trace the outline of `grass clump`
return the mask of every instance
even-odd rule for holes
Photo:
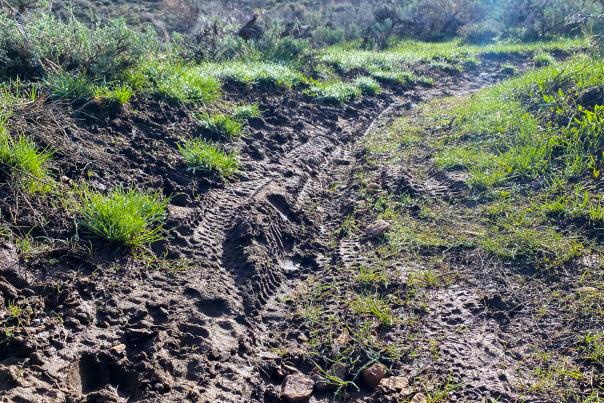
[[[81,190],[80,218],[79,223],[86,231],[93,235],[113,243],[129,247],[140,247],[154,242],[163,238],[161,233],[167,213],[168,200],[158,192],[148,193],[135,190],[127,190],[119,188],[107,194],[96,192],[86,187]]]
[[[197,116],[200,123],[211,135],[222,136],[231,138],[240,136],[242,133],[245,125],[240,121],[234,118],[224,114],[208,115],[210,114],[201,114]]]
[[[549,66],[555,63],[555,58],[550,54],[546,52],[537,52],[533,57],[532,59],[534,64],[538,67],[542,67]]]
[[[291,88],[303,83],[307,80],[303,74],[288,65],[270,62],[252,61],[231,61],[220,63],[206,63],[202,65],[197,69],[197,73],[205,76],[209,76],[222,81],[232,82],[245,85],[258,86]]]
[[[49,189],[46,181],[48,177],[47,168],[47,164],[53,154],[49,151],[44,149],[39,149],[32,140],[24,136],[19,136],[16,138],[11,137],[6,126],[6,120],[0,119],[0,164],[8,168],[11,174],[21,188],[30,193],[41,192]]]
[[[374,79],[370,77],[363,76],[358,78],[354,81],[354,85],[360,90],[363,95],[376,95],[381,92],[381,88],[379,84]]]
[[[233,113],[234,118],[239,121],[247,121],[255,118],[259,118],[262,114],[257,104],[251,104],[249,105],[243,105],[236,107]]]
[[[125,81],[130,87],[151,95],[155,95],[173,102],[180,102],[187,103],[200,102],[207,103],[215,100],[219,97],[221,90],[220,82],[214,77],[208,74],[201,73],[196,67],[172,62],[154,62],[146,63],[135,69],[131,69],[125,76]]]
[[[200,171],[205,173],[212,174],[225,178],[231,177],[237,173],[239,169],[239,161],[237,156],[233,153],[229,153],[222,150],[217,146],[204,140],[198,139],[193,139],[179,146],[179,152],[188,164],[190,170],[194,172]]]
[[[317,82],[307,90],[307,93],[322,102],[338,104],[350,101],[360,96],[362,93],[361,89],[354,84],[347,83],[337,80],[338,81]]]

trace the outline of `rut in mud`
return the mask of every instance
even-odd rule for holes
[[[123,182],[165,189],[173,196],[168,223],[169,240],[152,245],[160,259],[125,257],[110,247],[92,252],[57,242],[26,260],[19,258],[14,245],[4,243],[0,249],[1,292],[8,300],[26,296],[19,302],[27,313],[23,335],[1,346],[0,386],[4,401],[273,401],[279,401],[282,381],[288,373],[312,373],[312,364],[304,355],[309,329],[298,317],[296,298],[305,296],[310,278],[328,283],[336,274],[371,262],[374,244],[361,236],[334,238],[334,234],[359,201],[352,198],[356,175],[364,169],[363,141],[401,115],[412,112],[419,103],[444,96],[468,94],[503,78],[498,63],[485,62],[481,73],[472,72],[442,79],[435,88],[383,93],[380,97],[359,101],[343,107],[320,105],[301,95],[264,95],[259,101],[266,109],[264,117],[252,120],[250,133],[242,146],[244,168],[238,181],[222,185],[194,180],[183,171],[170,147],[178,142],[177,133],[191,123],[177,111],[165,110],[159,105],[144,105],[145,114],[130,112],[120,119],[107,118],[105,127],[86,116],[72,120],[58,111],[33,106],[25,115],[24,122],[42,122],[61,131],[63,137],[52,140],[62,157],[59,169],[67,183],[93,171],[92,182],[101,189]],[[522,331],[516,332],[517,321],[503,323],[498,310],[507,310],[505,319],[516,310],[514,301],[488,291],[499,278],[483,273],[467,273],[470,285],[443,287],[428,300],[429,318],[421,321],[428,339],[441,340],[442,367],[434,369],[420,360],[393,363],[389,371],[418,379],[428,373],[464,381],[456,399],[467,400],[483,397],[514,399],[515,376],[510,368],[521,361],[521,354],[511,361],[503,343],[522,344]],[[404,167],[382,171],[382,188],[451,197],[458,182],[438,171],[428,178],[416,178]],[[39,211],[54,212],[52,204],[29,205],[24,197],[21,210],[13,213],[52,240],[73,232],[73,224],[66,216],[38,227]],[[381,390],[351,390],[347,398],[383,401],[401,398]],[[335,391],[328,387],[314,395],[313,401],[332,400]],[[47,133],[34,134],[43,143],[52,143]],[[350,375],[360,386],[360,372]],[[461,323],[470,333],[458,332]],[[102,150],[111,143],[111,154]]]

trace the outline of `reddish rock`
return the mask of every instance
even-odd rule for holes
[[[309,377],[301,374],[291,374],[286,377],[282,385],[281,394],[282,398],[291,403],[299,402],[303,402],[309,399],[312,395],[315,383],[315,381]]]
[[[379,363],[375,363],[369,367],[364,369],[362,373],[363,381],[369,386],[373,388],[377,387],[380,383],[381,380],[385,377],[387,369],[383,364]]]

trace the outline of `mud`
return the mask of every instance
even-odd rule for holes
[[[330,249],[330,235],[353,204],[344,186],[334,193],[330,188],[335,181],[347,184],[362,158],[357,145],[363,136],[422,101],[452,94],[469,93],[499,79],[499,65],[488,62],[478,71],[441,79],[434,89],[417,88],[403,92],[387,91],[380,96],[341,106],[320,105],[298,93],[248,95],[263,109],[263,117],[252,121],[242,141],[235,145],[243,156],[242,172],[235,181],[227,183],[196,177],[185,169],[175,147],[189,133],[204,134],[182,109],[142,100],[114,116],[92,115],[71,111],[69,106],[39,101],[19,109],[13,128],[31,135],[40,144],[54,149],[53,175],[67,189],[85,179],[99,191],[122,185],[161,190],[172,197],[166,240],[152,245],[155,256],[135,256],[96,241],[76,238],[73,212],[55,196],[44,199],[27,197],[4,183],[0,185],[2,221],[35,240],[33,250],[25,256],[10,239],[0,243],[0,293],[5,304],[16,304],[22,309],[19,318],[2,318],[13,326],[13,334],[0,335],[0,397],[5,402],[114,401],[182,402],[278,401],[282,381],[287,374],[308,371],[308,363],[302,357],[306,329],[295,319],[292,298],[304,291],[304,281],[309,275],[320,276],[335,261],[351,266],[365,260],[365,242],[349,239]],[[451,369],[470,377],[465,400],[486,396],[508,400],[509,385],[515,381],[506,367],[510,353],[501,343],[516,334],[521,347],[523,335],[504,320],[516,311],[508,296],[483,295],[490,286],[477,279],[473,287],[449,288],[431,298],[433,320],[426,330],[443,339],[455,332],[448,327],[465,323],[471,343],[453,340],[445,346]],[[383,183],[395,191],[445,192],[450,183],[436,176],[431,184],[417,183],[404,172],[382,172]],[[366,389],[353,398],[386,402],[384,397]],[[332,400],[332,393],[319,394],[313,401]],[[423,368],[396,368],[418,374]],[[287,359],[275,352],[288,347]],[[227,96],[241,101],[235,91]]]

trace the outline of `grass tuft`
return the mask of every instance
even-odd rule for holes
[[[223,178],[227,178],[232,176],[238,172],[239,168],[239,164],[238,157],[233,153],[229,153],[222,150],[217,146],[204,140],[194,139],[187,142],[183,145],[179,145],[179,150],[181,155],[187,163],[190,169],[194,172],[201,171],[211,174],[215,174]]]
[[[206,113],[202,113],[197,116],[200,123],[211,135],[222,136],[231,138],[240,136],[242,134],[244,126],[241,122],[236,119],[226,115],[222,114],[210,115]]]
[[[32,140],[24,136],[20,136],[16,138],[10,136],[6,127],[6,121],[0,121],[0,164],[7,167],[21,188],[30,193],[42,192],[48,190],[48,185],[45,183],[48,177],[47,168],[47,164],[53,154],[50,151],[37,148]]]
[[[113,243],[131,247],[140,247],[164,238],[161,233],[167,213],[168,200],[158,192],[148,193],[135,190],[127,190],[119,188],[105,195],[85,187],[80,191],[81,203],[79,224],[89,233]]]

